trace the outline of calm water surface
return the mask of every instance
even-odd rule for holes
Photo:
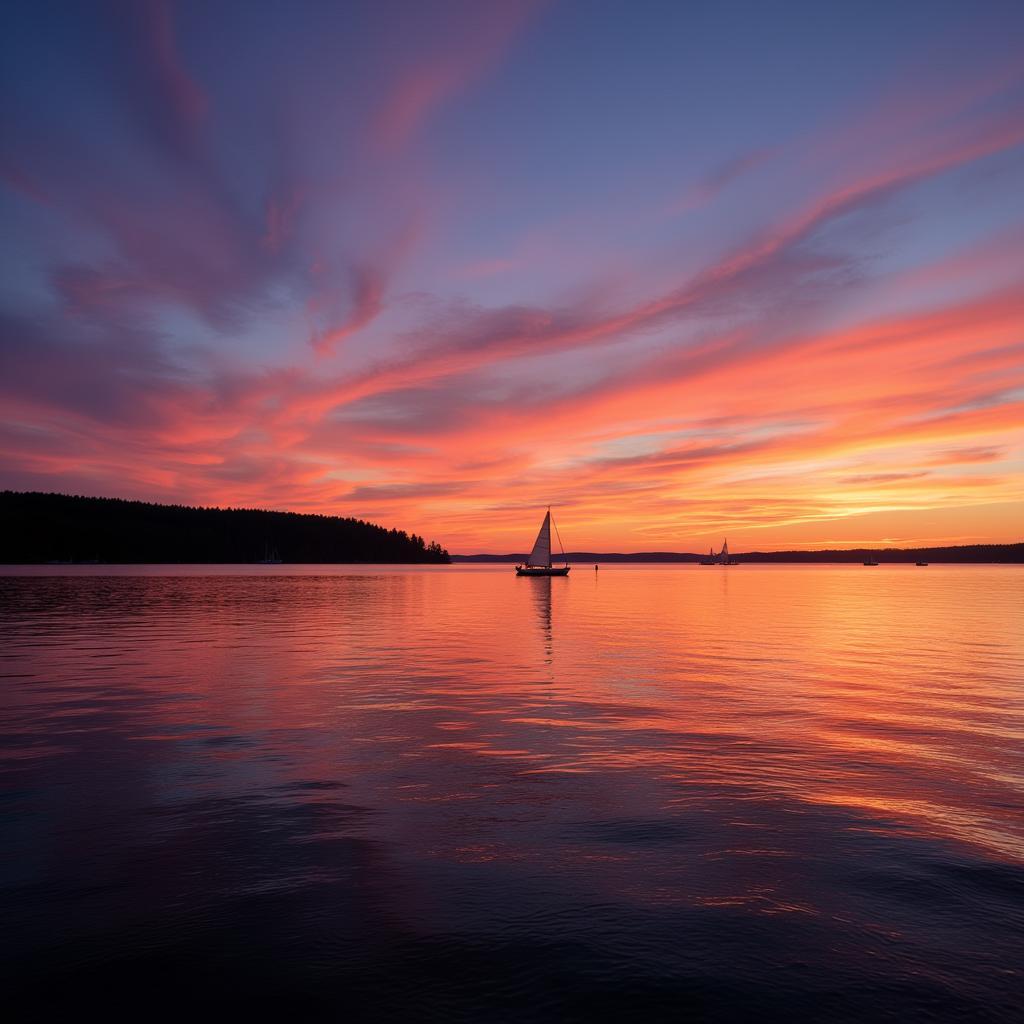
[[[40,1011],[100,1004],[110,1013],[218,1007],[351,1019],[719,1019],[1012,1021],[1024,1019],[1024,574],[1020,567],[577,567],[568,579],[516,579],[509,567],[99,567],[8,570],[0,579],[4,1000],[27,999]]]

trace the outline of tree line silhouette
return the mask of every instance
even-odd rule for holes
[[[0,563],[85,562],[128,563],[248,563],[275,557],[290,563],[449,563],[448,552],[435,542],[428,543],[420,536],[378,526],[355,518],[246,509],[220,509],[46,493],[0,491]]]

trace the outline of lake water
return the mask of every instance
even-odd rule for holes
[[[1022,566],[576,567],[568,579],[516,579],[510,567],[49,567],[1,570],[3,960],[5,1003],[28,998],[39,1011],[102,1006],[111,1014],[257,1009],[294,1016],[402,1020],[622,1019],[1019,1021],[1024,1018],[1024,574]]]

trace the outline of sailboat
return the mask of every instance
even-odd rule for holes
[[[532,550],[525,564],[516,566],[516,576],[567,576],[570,570],[566,560],[565,566],[552,566],[551,557],[551,532],[552,520],[550,508],[548,508]],[[558,537],[557,526],[554,531]],[[562,554],[564,560],[564,548]],[[559,542],[561,548],[560,535]]]
[[[729,552],[727,540],[725,538],[721,551],[716,553],[713,547],[710,550],[707,558],[700,561],[700,565],[734,565],[739,564],[737,560],[731,557]]]
[[[265,546],[264,558],[260,559],[257,564],[282,564],[282,560],[276,548],[271,548],[268,541]]]

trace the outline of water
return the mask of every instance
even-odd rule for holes
[[[10,570],[0,581],[4,824],[1,871],[5,1002],[28,998],[40,1013],[98,1003],[115,1015],[216,1008],[380,1020],[592,1019],[596,1016],[729,1019],[1021,1021],[1024,974],[1024,569],[1005,567],[577,567],[568,579],[515,579],[510,567],[99,567]]]

